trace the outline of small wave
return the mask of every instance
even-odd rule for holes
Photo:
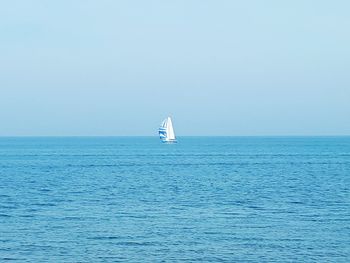
[[[0,214],[0,217],[6,218],[11,217],[13,216],[6,214]]]
[[[94,240],[111,240],[120,239],[120,237],[116,236],[98,236],[94,237],[90,237],[87,239]]]

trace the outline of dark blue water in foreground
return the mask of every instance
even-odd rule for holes
[[[177,145],[163,145],[155,138],[103,138],[0,138],[0,261],[13,260],[32,262],[266,262],[350,262],[350,137],[306,138],[278,137],[274,138],[252,137],[224,137],[180,138]]]

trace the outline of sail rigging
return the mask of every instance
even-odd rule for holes
[[[163,142],[176,142],[175,132],[174,131],[172,121],[170,117],[167,117],[161,124],[158,131],[160,138]]]

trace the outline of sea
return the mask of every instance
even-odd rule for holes
[[[0,137],[0,262],[225,262],[350,262],[350,137],[178,137],[178,144],[162,144],[157,137]]]

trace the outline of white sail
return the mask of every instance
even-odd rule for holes
[[[169,140],[173,140],[177,139],[175,137],[174,129],[173,128],[172,121],[170,117],[168,117],[167,120],[167,130],[168,138]]]
[[[175,142],[176,140],[176,139],[173,127],[171,118],[169,117],[162,122],[162,123],[159,129],[159,133],[160,139],[164,142]]]

